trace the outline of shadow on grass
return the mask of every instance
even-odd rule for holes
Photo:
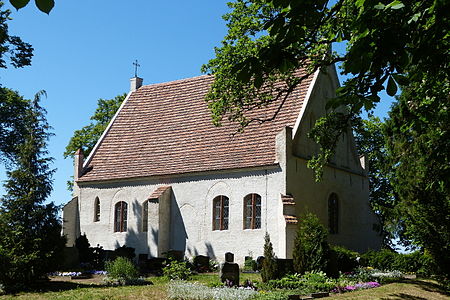
[[[82,288],[104,288],[108,286],[104,284],[90,284],[77,282],[63,281],[44,281],[31,285],[29,290],[26,292],[57,292],[70,290]]]
[[[414,284],[418,286],[422,289],[426,291],[431,292],[438,293],[443,295],[450,296],[450,293],[445,292],[439,284],[435,282],[427,281],[423,280],[419,280],[409,279],[410,280],[406,280],[403,282]]]
[[[428,292],[442,294],[440,295],[450,296],[450,293],[445,292],[438,283],[429,281],[413,279],[405,279],[401,281],[398,281],[402,283],[413,284],[415,285],[419,288],[423,290]],[[416,300],[426,300],[428,299],[423,297],[417,296],[415,296],[403,293],[397,293],[395,294],[391,294],[390,293],[389,298],[381,298],[382,300],[391,299],[396,299],[401,300],[399,299]]]
[[[389,295],[389,298],[381,298],[381,300],[388,300],[386,299],[393,300],[393,299],[396,300],[404,299],[411,300],[427,300],[427,298],[420,297],[406,294],[402,293],[397,293],[399,294],[393,294]],[[396,298],[393,298],[394,297]]]

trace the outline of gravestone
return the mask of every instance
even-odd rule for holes
[[[205,272],[209,271],[209,263],[210,259],[208,256],[198,255],[199,256],[195,256],[193,262],[195,269],[198,272]]]
[[[219,275],[221,282],[227,282],[225,281],[231,282],[231,285],[239,285],[239,265],[236,263],[234,263],[234,254],[229,252],[228,252],[226,253],[225,254],[225,262],[220,265],[220,270]]]
[[[230,252],[226,252],[225,255],[225,262],[233,263],[234,261],[234,254]]]
[[[259,256],[256,261],[257,265],[257,270],[261,271],[260,270],[262,269],[262,265],[265,258],[263,257],[265,256]]]

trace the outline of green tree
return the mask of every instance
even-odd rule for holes
[[[3,162],[10,162],[14,153],[16,145],[21,144],[23,135],[23,120],[25,112],[27,108],[28,102],[23,99],[15,92],[5,88],[2,88],[0,83],[0,160]],[[7,68],[8,63],[14,67],[18,68],[30,65],[33,54],[33,49],[31,45],[21,40],[21,38],[10,34],[8,23],[11,19],[11,11],[3,7],[4,3],[0,0],[0,68]]]
[[[281,107],[289,94],[304,78],[333,63],[342,63],[342,72],[348,78],[337,92],[337,97],[328,102],[329,113],[322,122],[320,128],[312,132],[314,138],[322,147],[322,152],[309,163],[310,167],[317,167],[326,163],[331,157],[339,136],[346,131],[352,117],[363,109],[371,111],[380,100],[379,93],[384,90],[391,96],[396,94],[398,84],[404,85],[415,76],[422,77],[421,72],[433,73],[441,69],[449,69],[448,60],[442,59],[449,56],[449,18],[450,2],[442,0],[426,1],[376,0],[338,0],[333,3],[323,0],[296,1],[292,0],[236,0],[228,5],[233,11],[223,16],[229,28],[221,46],[215,49],[215,57],[202,67],[202,71],[215,75],[215,80],[207,96],[215,124],[219,124],[224,117],[238,122],[244,127],[253,121],[263,122],[272,120],[276,114],[264,120],[252,119],[250,111],[271,103]],[[332,43],[343,42],[347,47],[344,53],[331,52]],[[307,70],[300,77],[296,71],[300,68]]]
[[[424,77],[418,79],[405,88],[397,103],[393,108],[387,121],[386,134],[390,164],[393,169],[392,185],[399,199],[398,203],[395,207],[403,239],[426,249],[437,263],[441,272],[450,278],[450,136],[450,83],[448,70],[443,69],[436,72],[422,73]]]
[[[26,131],[23,143],[17,146],[17,155],[14,162],[14,170],[7,172],[8,179],[5,184],[6,195],[1,198],[0,205],[0,226],[1,230],[0,243],[0,281],[9,291],[26,288],[37,279],[58,267],[65,241],[61,234],[61,225],[57,217],[58,209],[53,203],[46,204],[45,201],[52,189],[52,175],[55,171],[50,169],[51,158],[47,157],[46,147],[49,136],[49,126],[45,117],[45,111],[39,104],[39,94],[31,104],[24,119]]]
[[[11,10],[3,8],[4,3],[0,0],[0,68],[6,68],[7,64],[5,59],[8,58],[11,65],[17,68],[29,65],[31,64],[32,53],[34,49],[33,49],[31,45],[27,43],[22,41],[20,37],[14,36],[9,34],[9,28],[7,22],[11,20]]]
[[[29,108],[29,102],[24,99],[16,92],[9,89],[0,87],[0,159],[4,162],[11,162],[14,158],[17,145],[22,144],[24,140],[26,128],[25,127],[25,117],[26,113]]]
[[[272,243],[271,243],[269,234],[266,232],[265,236],[264,251],[264,259],[262,263],[261,273],[262,281],[265,282],[277,278],[277,266],[275,252],[274,254]]]
[[[88,156],[115,114],[126,97],[126,94],[121,94],[112,99],[99,99],[97,108],[94,114],[91,118],[92,122],[79,130],[76,130],[69,142],[64,153],[64,158],[73,157],[78,148],[82,150],[85,156]]]
[[[329,252],[329,246],[327,242],[328,231],[320,222],[317,216],[311,213],[307,213],[301,216],[296,238],[294,243],[293,256],[293,263],[295,272],[301,274],[312,271],[326,271],[328,262]]]
[[[252,120],[251,110],[273,103],[282,106],[288,94],[306,77],[333,63],[341,63],[341,71],[347,78],[337,92],[337,97],[328,101],[328,114],[317,122],[310,135],[321,145],[322,151],[308,163],[318,171],[331,157],[339,136],[349,128],[351,119],[363,110],[371,111],[380,100],[379,93],[384,90],[391,96],[397,95],[398,85],[407,93],[392,112],[387,132],[389,139],[389,165],[393,167],[395,180],[391,181],[398,208],[397,229],[407,234],[402,236],[430,250],[439,265],[446,266],[450,265],[441,253],[448,250],[448,235],[439,233],[448,231],[449,215],[448,211],[449,183],[448,164],[448,120],[445,113],[449,108],[448,91],[450,69],[449,48],[450,2],[445,0],[415,1],[389,0],[339,0],[332,3],[324,0],[315,1],[271,0],[237,0],[229,4],[232,11],[224,16],[229,29],[220,47],[215,49],[216,57],[203,66],[202,71],[215,75],[215,80],[207,96],[215,123],[219,124],[224,117],[238,122],[244,127],[253,121],[270,121],[276,114],[264,120]],[[346,51],[342,53],[332,52],[331,47],[336,41],[346,44]],[[298,68],[304,68],[306,72],[298,77]],[[417,95],[410,91],[420,90]]]
[[[353,123],[355,142],[360,153],[366,155],[368,159],[369,171],[368,175],[369,179],[369,202],[372,209],[378,217],[380,224],[378,230],[383,238],[383,245],[387,247],[393,247],[392,239],[396,237],[396,232],[398,231],[394,208],[396,201],[390,180],[392,173],[389,162],[384,131],[385,125],[378,117],[370,116],[366,120],[359,118],[355,119]]]

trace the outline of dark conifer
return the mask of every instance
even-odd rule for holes
[[[262,265],[261,273],[262,281],[265,282],[270,281],[268,280],[276,279],[277,275],[277,271],[276,258],[270,238],[269,234],[266,232],[265,236],[264,251],[264,259]]]
[[[51,160],[46,149],[50,133],[48,132],[50,128],[45,117],[45,111],[39,104],[39,99],[43,92],[36,95],[35,100],[31,102],[24,119],[26,131],[23,143],[17,145],[13,170],[7,172],[8,179],[5,184],[6,195],[1,198],[0,211],[0,226],[2,234],[0,236],[0,281],[8,291],[25,288],[59,266],[65,241],[61,236],[61,225],[57,217],[58,207],[51,203],[44,203],[52,190],[52,175],[55,171],[50,168]]]

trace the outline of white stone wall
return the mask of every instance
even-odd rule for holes
[[[372,248],[377,249],[380,245],[380,237],[371,229],[376,220],[368,205],[368,181],[360,162],[351,133],[339,142],[333,164],[325,168],[322,182],[315,183],[312,171],[306,167],[307,159],[319,149],[306,135],[317,118],[324,114],[326,99],[333,97],[337,83],[334,71],[330,69],[328,73],[317,76],[315,88],[311,90],[308,102],[293,130],[286,128],[276,136],[276,166],[263,168],[193,174],[181,176],[159,177],[137,180],[91,183],[81,183],[78,190],[81,234],[85,232],[92,246],[100,245],[107,249],[112,250],[125,244],[136,249],[136,254],[148,254],[154,257],[158,256],[158,230],[150,230],[170,221],[169,249],[185,251],[186,256],[206,255],[223,262],[225,252],[235,253],[235,260],[242,264],[245,256],[252,255],[254,259],[263,254],[264,235],[266,230],[270,235],[276,255],[280,258],[291,258],[293,241],[295,237],[295,225],[286,225],[283,215],[283,207],[280,194],[292,194],[296,202],[295,211],[297,217],[307,210],[316,213],[326,226],[328,221],[328,196],[334,192],[339,196],[339,233],[329,236],[329,242],[343,245],[355,250],[362,251]],[[172,189],[170,207],[170,217],[165,217],[155,226],[149,226],[149,232],[142,232],[142,204],[160,185],[170,185]],[[250,193],[258,193],[262,198],[262,229],[243,230],[243,198]],[[213,231],[213,199],[219,195],[226,195],[230,201],[229,230]],[[114,204],[120,201],[128,202],[128,232],[114,232]],[[94,201],[97,196],[100,200],[100,222],[94,222]],[[149,205],[149,217],[157,217],[156,207]]]
[[[148,253],[152,256],[157,256],[157,232],[142,232],[142,222],[141,218],[142,204],[156,188],[162,185],[170,185],[172,189],[172,196],[170,224],[170,248],[176,250],[184,250],[188,257],[199,255],[206,255],[223,261],[225,252],[231,252],[235,254],[235,260],[243,264],[244,257],[250,254],[255,258],[262,254],[265,230],[269,232],[274,245],[274,251],[278,252],[278,237],[283,235],[279,225],[282,218],[279,213],[280,202],[280,194],[284,191],[282,170],[278,167],[270,167],[266,169],[248,171],[232,172],[228,174],[212,173],[173,178],[158,178],[145,180],[111,183],[80,184],[80,215],[81,233],[86,233],[90,243],[94,246],[98,244],[107,249],[114,249],[125,244],[132,247],[136,248],[136,254]],[[256,193],[260,195],[262,200],[262,224],[261,229],[243,230],[243,198],[250,193]],[[230,198],[230,206],[229,229],[221,231],[212,231],[212,200],[219,195],[224,195]],[[124,201],[128,203],[128,232],[114,232],[114,205],[119,201]],[[94,222],[94,201],[97,196],[100,200],[100,207],[101,213],[99,222]]]
[[[315,87],[311,92],[311,96],[293,141],[292,153],[287,155],[287,192],[293,195],[296,201],[297,216],[307,211],[317,214],[325,226],[328,226],[328,198],[333,192],[337,194],[339,199],[338,218],[338,234],[329,234],[329,242],[345,246],[351,249],[364,252],[368,249],[379,249],[381,242],[380,237],[373,229],[373,225],[377,223],[377,219],[370,209],[368,201],[369,197],[368,179],[361,165],[351,132],[347,133],[345,137],[340,139],[332,163],[325,167],[322,181],[318,183],[314,180],[312,170],[307,168],[307,160],[319,150],[319,146],[306,136],[317,118],[325,114],[325,106],[326,100],[333,97],[337,83],[334,79],[333,69],[327,74],[319,74]]]

